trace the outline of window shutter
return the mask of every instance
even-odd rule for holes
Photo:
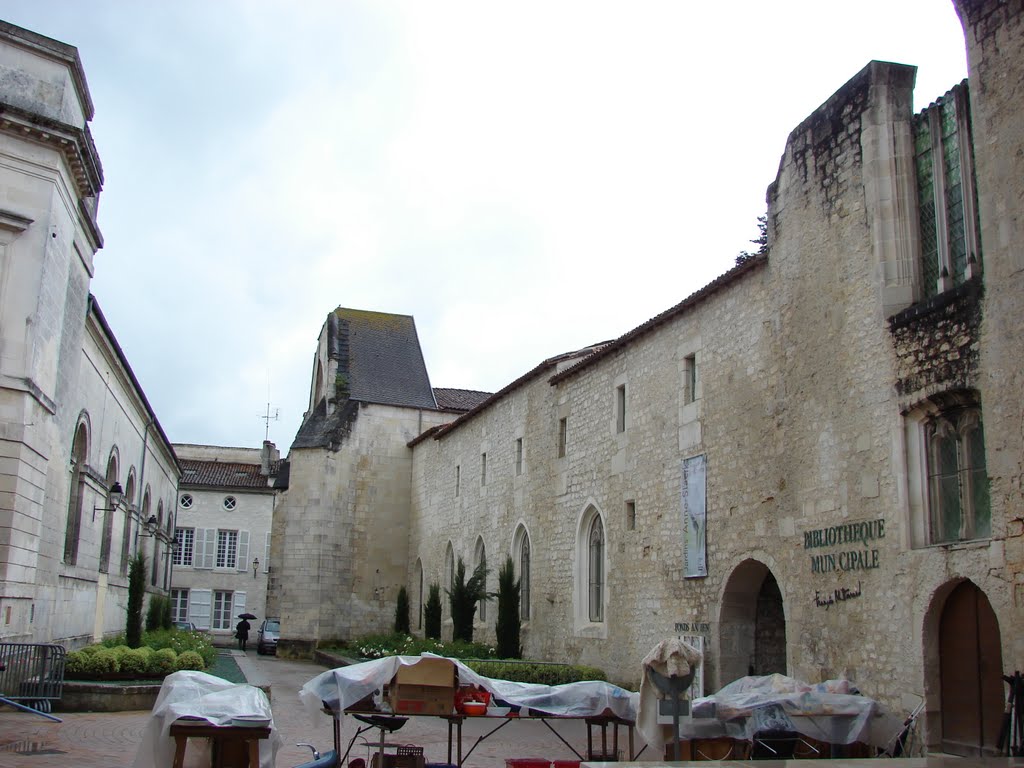
[[[238,545],[236,566],[239,571],[247,571],[249,568],[249,541],[250,535],[249,531],[238,531]]]
[[[189,591],[189,599],[188,608],[189,620],[193,622],[198,629],[210,629],[211,623],[211,613],[212,591],[208,589],[193,589]]]
[[[197,537],[202,534],[203,543],[201,547],[197,542],[195,554],[196,561],[201,563],[195,567],[210,569],[214,568],[216,555],[217,541],[217,529],[212,528],[208,529],[197,529]]]
[[[271,532],[267,531],[265,535],[265,554],[263,564],[263,572],[269,572],[269,565],[271,545]]]
[[[236,618],[241,613],[245,612],[246,606],[246,591],[237,591],[233,593],[233,606],[232,616]]]
[[[199,569],[206,567],[204,561],[205,546],[207,529],[197,528],[195,531],[195,536],[193,548],[193,567]]]

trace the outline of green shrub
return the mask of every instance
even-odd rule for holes
[[[177,670],[190,670],[201,671],[207,667],[201,655],[194,651],[186,651],[178,655],[175,666]]]
[[[218,652],[207,634],[171,629],[146,632],[143,637],[143,644],[156,650],[164,648],[171,648],[178,655],[186,651],[193,651],[199,654],[202,658],[206,667],[212,666]]]
[[[164,675],[169,674],[175,671],[178,654],[171,648],[162,648],[152,652],[148,659],[147,672],[152,675]]]
[[[366,636],[353,641],[347,647],[346,652],[367,659],[373,659],[396,655],[408,655],[417,656],[423,653],[433,653],[438,655],[461,659],[493,658],[495,649],[483,643],[469,643],[462,641],[445,643],[431,638],[423,638],[397,633],[391,633]]]
[[[429,586],[428,593],[428,597],[424,609],[425,635],[427,638],[440,639],[441,635],[442,607],[440,595],[440,587],[437,583],[433,583]]]
[[[145,626],[146,631],[153,631],[161,629],[170,629],[172,625],[171,608],[171,602],[169,597],[163,595],[155,594],[150,597],[149,605],[147,611]]]
[[[88,660],[86,673],[92,675],[106,675],[119,672],[119,655],[115,649],[105,648],[101,648],[88,656]]]
[[[128,598],[126,610],[126,644],[130,647],[137,647],[141,646],[142,624],[142,608],[145,595],[146,569],[146,555],[140,551],[130,559],[128,574]]]
[[[497,643],[497,655],[501,658],[521,658],[521,628],[520,605],[521,583],[515,576],[514,565],[511,556],[507,556],[505,562],[499,570],[498,581],[498,614],[495,628]]]
[[[404,634],[408,635],[410,632],[409,607],[409,602],[408,593],[404,585],[399,590],[397,597],[394,629],[395,633]]]
[[[65,672],[67,676],[72,677],[85,673],[87,669],[91,653],[86,653],[84,649],[70,652],[65,656]]]
[[[485,661],[471,661],[466,664],[479,674],[491,678],[518,682],[556,685],[591,680],[607,681],[607,677],[603,670],[594,667],[553,664],[539,664],[524,662]]]
[[[451,590],[446,590],[448,595],[453,625],[453,639],[473,642],[474,619],[478,605],[491,597],[486,590],[486,578],[488,571],[485,562],[478,563],[471,576],[467,580],[465,563],[460,556],[457,562],[454,579]]]
[[[76,652],[87,655],[91,655],[99,650],[105,646],[102,644],[98,644],[85,647]]]
[[[141,647],[136,649],[125,649],[126,652],[120,657],[120,672],[126,675],[141,676],[147,673],[149,658],[153,653],[152,649]]]

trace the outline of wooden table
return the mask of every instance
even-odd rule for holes
[[[175,751],[173,768],[183,768],[187,739],[192,738],[209,738],[212,742],[212,768],[259,768],[259,741],[270,737],[271,730],[269,726],[260,727],[218,726],[204,720],[176,720],[170,727],[170,736],[175,739]]]
[[[403,720],[412,717],[436,718],[447,722],[447,762],[460,768],[480,743],[511,723],[529,720],[540,721],[580,760],[616,759],[620,748],[619,726],[626,726],[628,736],[628,760],[635,760],[633,733],[634,723],[609,714],[590,716],[562,716],[546,714],[533,710],[528,715],[468,716],[463,714],[443,715],[426,715],[409,713],[385,716]],[[583,755],[554,729],[550,722],[584,720],[587,727],[587,755]],[[463,753],[462,725],[466,719],[486,721],[491,728],[482,735]],[[341,747],[339,715],[326,705],[323,711],[334,717],[334,735],[335,749],[343,756],[340,764],[344,766],[357,737],[364,731],[377,726],[371,725],[357,730],[344,752]],[[344,714],[371,718],[385,713],[350,710]],[[385,727],[382,731],[378,751],[382,755],[386,746],[395,746],[384,741],[384,730],[392,730]],[[595,745],[593,728],[597,728],[600,739],[600,753]],[[385,764],[381,756],[379,765]]]

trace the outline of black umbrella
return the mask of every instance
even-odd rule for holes
[[[255,615],[247,612],[238,615],[238,618],[246,620],[254,620],[258,617]]]

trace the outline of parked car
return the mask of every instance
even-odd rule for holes
[[[261,655],[269,653],[276,654],[277,646],[280,634],[280,623],[279,619],[266,619],[261,624],[257,634],[257,653]]]
[[[194,632],[199,630],[194,623],[190,621],[174,621],[172,625],[175,628],[179,630],[190,631]]]

